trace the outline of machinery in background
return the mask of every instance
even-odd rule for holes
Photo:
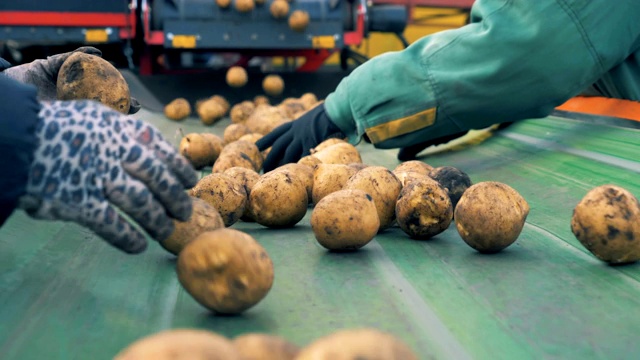
[[[373,31],[397,34],[401,38],[407,23],[408,11],[405,6],[392,4],[374,5],[364,0],[294,0],[289,3],[290,11],[303,10],[309,14],[310,22],[304,31],[298,32],[289,28],[287,18],[277,19],[270,15],[269,7],[274,0],[268,0],[263,4],[256,4],[252,11],[244,13],[237,11],[233,0],[230,7],[223,9],[218,7],[214,0],[116,0],[89,2],[82,0],[61,0],[55,1],[24,0],[17,2],[3,2],[0,6],[0,42],[11,49],[69,47],[92,45],[100,47],[117,46],[127,61],[126,66],[139,69],[142,74],[197,67],[195,59],[206,58],[220,54],[239,54],[238,65],[247,66],[252,58],[261,57],[305,58],[304,63],[296,71],[314,71],[321,67],[327,58],[335,52],[340,52],[344,69],[349,58],[361,63],[367,58],[351,50],[351,46],[358,45]]]

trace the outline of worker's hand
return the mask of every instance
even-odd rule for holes
[[[192,209],[190,197],[184,190],[195,185],[198,179],[197,173],[186,159],[153,127],[145,122],[127,117],[95,101],[82,100],[45,102],[39,114],[40,122],[36,131],[39,142],[30,171],[25,195],[20,198],[19,206],[36,219],[74,221],[90,229],[112,245],[128,253],[139,253],[146,249],[145,236],[123,217],[116,208],[130,217],[158,241],[166,239],[174,229],[172,218],[184,221],[190,217]]]
[[[70,52],[50,56],[45,59],[39,59],[32,62],[7,68],[2,72],[7,76],[23,83],[34,85],[38,90],[38,99],[42,101],[51,101],[57,99],[57,79],[60,68],[70,55],[76,52],[80,52],[101,57],[102,53],[99,49],[89,46],[85,46]],[[135,98],[131,98],[131,104],[129,114],[133,114],[140,110],[141,106]]]
[[[321,104],[310,110],[294,121],[286,123],[278,127],[262,138],[256,143],[261,152],[272,146],[263,166],[264,172],[270,171],[279,166],[289,163],[298,161],[300,158],[310,154],[310,150],[321,142],[332,137],[346,137],[326,114],[324,104]]]

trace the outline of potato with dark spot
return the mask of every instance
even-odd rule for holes
[[[232,107],[230,113],[230,117],[232,122],[242,124],[246,122],[249,117],[254,111],[257,107],[250,101],[244,101],[237,104]]]
[[[313,204],[317,204],[324,197],[332,193],[343,189],[350,178],[358,172],[354,168],[344,164],[320,164],[314,167],[312,195],[310,200]]]
[[[344,142],[345,143],[338,143],[327,147],[319,151],[315,152],[312,156],[317,157],[322,163],[329,164],[344,164],[361,163],[362,161],[360,154],[356,147],[348,143]]]
[[[80,52],[75,52],[64,61],[59,70],[56,83],[58,100],[72,100],[87,99],[97,101],[123,114],[128,114],[130,109],[130,92],[128,84],[120,72],[110,63],[101,57]]]
[[[397,172],[393,171],[394,175],[399,179],[402,184],[403,187],[407,186],[410,183],[417,180],[422,180],[426,179],[431,181],[437,183],[437,181],[429,177],[428,175],[421,173],[413,171],[401,171]]]
[[[249,333],[238,336],[232,340],[235,347],[242,356],[243,360],[293,360],[300,350],[299,347],[281,337],[273,335],[256,333]]]
[[[455,208],[459,200],[463,194],[472,184],[472,182],[468,175],[462,171],[454,167],[448,166],[443,166],[432,169],[429,173],[429,177],[437,181],[448,191],[453,207]]]
[[[177,265],[177,274],[180,283],[187,292],[200,304],[213,312],[221,314],[238,314],[258,304],[268,293],[272,286],[274,278],[274,271],[273,264],[266,250],[251,236],[235,229],[225,228],[204,233],[187,245],[178,256]]]
[[[191,107],[189,103],[186,99],[182,98],[176,98],[164,107],[164,113],[166,117],[172,120],[180,121],[185,119],[191,115]]]
[[[226,77],[226,81],[229,86],[237,88],[244,86],[248,81],[248,75],[246,71],[243,67],[239,66],[232,66],[227,70]],[[253,6],[253,0],[235,0],[236,8],[246,6],[250,2],[251,10]]]
[[[315,205],[311,218],[311,224],[312,230],[319,244],[329,250],[336,251],[351,251],[359,249],[369,243],[375,236],[379,229],[380,223],[373,197],[361,190],[340,190],[327,195]]]
[[[418,356],[403,342],[391,334],[372,328],[358,328],[354,329],[343,329],[322,337],[303,348],[294,360],[411,360],[418,360]]]
[[[423,174],[428,175],[433,168],[432,166],[421,161],[417,160],[406,161],[401,163],[397,166],[396,166],[392,172],[395,174],[401,172],[415,172]]]
[[[313,168],[317,165],[322,163],[321,162],[320,159],[317,158],[310,155],[309,155],[302,157],[297,163],[309,166],[309,167]]]
[[[209,135],[205,136],[199,133],[190,133],[183,137],[179,145],[179,152],[189,160],[194,167],[194,168],[199,169],[212,164],[216,159],[216,147],[215,143]]]
[[[571,230],[580,243],[596,257],[602,261],[611,264],[628,264],[640,260],[640,205],[637,198],[630,192],[622,187],[610,184],[606,184],[591,189],[574,208],[571,223]]]
[[[397,221],[400,228],[413,239],[424,240],[429,239],[447,230],[453,218],[453,208],[447,191],[437,182],[432,179],[426,177],[411,182],[401,190],[395,209]]]
[[[244,135],[252,134],[252,131],[245,125],[237,123],[229,124],[225,129],[223,133],[223,139],[225,144],[233,142],[240,139]]]
[[[523,228],[529,212],[529,206],[525,199],[513,188],[503,183],[492,181],[484,181],[471,186],[463,194],[454,210],[454,215],[457,231],[465,242],[480,253],[496,253],[511,245],[519,236]]]
[[[249,199],[250,194],[253,187],[260,177],[260,174],[253,170],[241,167],[233,167],[224,171],[223,173],[243,185],[247,195],[247,199]],[[251,208],[248,204],[248,200],[243,213],[241,220],[245,221],[250,222],[254,221],[253,216],[250,212]]]
[[[243,185],[229,176],[218,173],[212,173],[199,180],[195,187],[189,190],[190,195],[205,201],[217,209],[224,222],[226,228],[238,221],[244,212],[247,201],[247,194]]]
[[[168,238],[160,242],[160,245],[166,250],[177,256],[181,250],[203,232],[210,231],[225,227],[223,220],[216,208],[200,198],[193,197],[193,208],[191,217],[186,221],[173,220],[174,226],[174,230]]]
[[[114,357],[114,360],[206,360],[243,360],[242,356],[230,340],[218,334],[206,330],[177,328],[177,329],[165,330],[139,339],[122,350]]]
[[[232,167],[237,166],[244,167],[256,171],[260,171],[264,159],[256,144],[251,142],[241,140],[237,140],[224,146],[218,158],[212,168],[212,173],[220,173]]]
[[[344,187],[346,189],[359,189],[371,195],[374,200],[380,220],[380,230],[383,230],[391,226],[395,219],[395,207],[402,185],[395,175],[391,171],[384,167],[380,166],[370,166],[359,171],[348,180]]]
[[[283,79],[278,75],[267,75],[263,80],[262,86],[265,93],[272,96],[277,96],[282,94],[285,85]],[[277,7],[281,7],[282,5],[286,5],[286,10],[288,13],[288,5],[285,0],[276,0],[272,3],[271,8]]]
[[[283,171],[287,172],[291,175],[297,177],[304,183],[307,193],[309,201],[311,202],[314,177],[314,169],[306,165],[295,163],[291,163],[280,166],[272,171]]]
[[[308,200],[307,191],[303,182],[298,178],[283,171],[271,171],[261,176],[252,189],[249,198],[249,205],[251,208],[251,213],[257,223],[270,228],[280,228],[293,227],[305,216],[308,205]]]

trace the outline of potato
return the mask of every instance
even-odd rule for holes
[[[278,107],[265,105],[261,105],[255,109],[255,110],[246,120],[245,125],[250,128],[252,132],[264,135],[269,133],[278,126],[287,122],[291,119],[283,112]]]
[[[402,171],[398,172],[394,172],[394,174],[400,181],[403,187],[407,186],[410,183],[414,181],[419,180],[427,179],[437,183],[437,181],[429,177],[428,175],[421,173],[413,171]]]
[[[368,167],[369,167],[369,165],[362,163],[351,163],[346,165],[356,170],[356,172]]]
[[[525,199],[514,189],[503,183],[492,181],[484,181],[471,186],[463,194],[454,210],[454,216],[457,230],[464,241],[473,248],[482,253],[496,253],[511,245],[518,237],[523,227],[529,211],[529,206]]]
[[[348,180],[344,187],[346,189],[358,189],[364,191],[373,197],[380,220],[380,230],[383,230],[392,225],[395,218],[395,207],[402,185],[395,175],[389,170],[381,166],[370,166],[359,171]]]
[[[290,14],[288,21],[289,27],[293,30],[297,32],[304,32],[308,25],[310,20],[309,13],[303,10],[295,10]]]
[[[225,227],[229,227],[240,219],[241,215],[244,213],[247,202],[247,194],[243,185],[232,178],[226,175],[218,173],[213,173],[203,177],[189,192],[191,196],[202,199],[217,209],[224,222]]]
[[[224,116],[228,112],[230,108],[230,104],[229,103],[223,96],[219,95],[215,95],[211,97],[210,96],[210,100],[213,100],[219,103],[224,109]]]
[[[254,111],[256,108],[252,102],[248,101],[244,101],[235,105],[231,108],[230,117],[232,122],[241,124],[246,122],[249,117]]]
[[[250,169],[239,167],[231,167],[222,173],[232,178],[238,182],[242,184],[247,194],[247,205],[245,206],[245,210],[241,216],[241,220],[249,222],[254,222],[253,216],[251,213],[251,208],[248,204],[248,200],[252,189],[256,182],[259,180],[260,176],[256,171]]]
[[[225,145],[220,155],[214,164],[212,170],[213,173],[223,172],[229,168],[236,166],[244,167],[256,171],[260,171],[264,159],[263,158],[255,143],[238,140]]]
[[[122,350],[114,357],[114,360],[224,360],[240,360],[243,358],[230,340],[220,335],[206,330],[177,328],[177,329],[165,330],[139,339]]]
[[[425,240],[430,238],[447,230],[453,218],[453,209],[452,204],[446,189],[437,182],[432,179],[426,177],[410,182],[407,186],[403,187],[397,200],[395,210],[397,222],[400,228],[413,239]]]
[[[319,159],[310,155],[308,155],[303,157],[296,163],[298,163],[304,165],[306,165],[312,168],[313,168],[317,165],[322,163]]]
[[[343,143],[347,143],[347,141],[343,139],[339,138],[330,138],[323,141],[317,145],[317,146],[310,150],[311,155],[312,155],[333,145]]]
[[[284,87],[284,82],[282,78],[278,75],[269,75],[264,78],[262,85],[264,92],[269,95],[273,96],[277,96],[283,93]],[[285,0],[276,0],[272,3],[271,8],[272,8],[278,4],[285,4],[287,8],[288,13],[288,5]]]
[[[201,136],[208,142],[212,149],[212,153],[211,154],[209,163],[206,165],[212,165],[216,161],[220,154],[224,145],[223,139],[216,135],[211,133],[200,133]]]
[[[307,191],[303,182],[298,178],[284,171],[272,171],[264,175],[256,182],[251,191],[249,198],[249,205],[251,208],[251,213],[257,223],[270,228],[278,228],[293,227],[305,216],[308,205],[308,200]]]
[[[280,166],[272,171],[283,171],[287,172],[291,175],[301,180],[305,186],[305,187],[309,201],[311,201],[312,197],[312,193],[314,176],[314,169],[306,165],[299,164],[295,163],[291,163]]]
[[[235,7],[238,12],[249,12],[253,10],[255,6],[254,1],[252,0],[236,0],[235,3]]]
[[[297,346],[293,344],[281,337],[273,335],[254,333],[248,333],[239,336],[233,339],[233,344],[244,360],[293,360],[300,350]]]
[[[68,57],[60,67],[57,75],[56,88],[58,100],[71,100],[84,99],[95,100],[123,114],[128,114],[130,107],[130,93],[129,86],[120,72],[106,60],[98,56],[87,54],[80,52],[75,52]]]
[[[311,221],[312,230],[319,244],[332,251],[351,251],[359,249],[369,243],[375,236],[379,229],[380,223],[373,197],[361,190],[339,190],[326,196],[316,204],[312,212]]]
[[[252,132],[247,126],[239,123],[235,123],[233,124],[229,124],[225,129],[223,133],[223,139],[225,144],[233,142],[237,140],[241,137],[245,135],[251,134]]]
[[[211,205],[207,202],[199,198],[193,197],[193,207],[192,214],[189,220],[184,221],[173,220],[175,228],[171,235],[163,241],[159,242],[164,249],[177,256],[181,250],[203,232],[209,231],[225,227],[223,220],[216,208]]]
[[[303,114],[306,110],[303,103],[299,100],[294,98],[288,98],[278,105],[282,112],[286,114],[290,118],[294,119],[298,117]]]
[[[215,0],[216,5],[221,8],[228,8],[230,6],[231,2],[231,0]]]
[[[448,166],[443,166],[432,169],[429,173],[429,177],[437,181],[447,190],[453,206],[455,208],[461,196],[472,184],[472,182],[468,175],[462,171],[454,167]]]
[[[179,147],[179,152],[188,159],[195,168],[198,169],[211,164],[215,161],[216,155],[216,150],[215,145],[209,135],[205,136],[199,133],[189,133],[182,138]]]
[[[180,121],[185,119],[191,115],[191,107],[189,103],[186,99],[182,98],[178,98],[173,100],[168,104],[164,108],[164,113],[166,117],[172,120]]]
[[[574,209],[571,221],[571,230],[580,243],[596,257],[602,261],[611,264],[624,264],[636,262],[640,259],[640,205],[637,198],[626,189],[612,184],[606,184],[591,189],[579,202]]]
[[[253,101],[255,106],[264,105],[270,105],[270,103],[269,98],[263,95],[258,95],[256,96],[255,96]]]
[[[254,133],[248,133],[250,134],[246,134],[237,139],[238,140],[243,141],[247,141],[255,144],[258,140],[262,138],[263,136],[262,134]]]
[[[286,17],[289,12],[289,5],[287,1],[285,0],[274,0],[271,4],[269,9],[271,14],[274,18],[278,19]]]
[[[203,124],[207,125],[211,125],[223,118],[225,114],[225,110],[222,104],[215,100],[209,99],[201,103],[197,108],[197,113]]]
[[[227,70],[226,77],[226,81],[229,86],[238,88],[244,86],[248,81],[248,75],[246,71],[243,67],[239,66],[232,66]],[[236,0],[236,7],[241,6],[246,6],[249,1],[252,8],[253,4],[253,0]]]
[[[201,305],[214,312],[222,314],[238,314],[256,305],[267,295],[272,286],[274,278],[274,270],[272,261],[263,247],[252,237],[246,233],[233,229],[225,228],[204,233],[186,246],[178,257],[176,270],[180,284]]]
[[[392,172],[395,174],[401,172],[415,172],[423,174],[428,175],[433,168],[432,166],[421,161],[417,160],[406,161],[401,163],[397,166],[396,166]]]
[[[309,92],[304,94],[300,97],[300,100],[303,104],[306,110],[308,110],[314,107],[318,102],[318,100],[315,94]]]
[[[348,165],[340,164],[320,164],[315,166],[311,201],[316,204],[323,198],[332,193],[343,189],[348,181],[357,171]]]
[[[317,152],[313,153],[313,156],[319,159],[322,163],[329,164],[344,164],[361,163],[362,161],[360,154],[356,147],[350,144],[345,142],[346,143],[338,143],[325,148]]]
[[[357,328],[340,330],[320,338],[303,348],[294,360],[354,360],[358,359],[377,360],[417,360],[418,356],[405,344],[394,336],[388,333],[372,328]]]

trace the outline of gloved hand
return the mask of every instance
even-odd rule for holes
[[[101,50],[93,47],[85,46],[70,52],[50,56],[45,59],[36,60],[30,63],[15,66],[6,68],[3,72],[6,76],[23,83],[34,85],[38,90],[38,99],[42,101],[51,101],[57,99],[57,79],[60,68],[66,59],[75,52],[81,52],[92,55],[102,56]],[[131,102],[129,114],[134,114],[139,111],[141,107],[139,103],[135,98],[131,98]]]
[[[195,185],[199,177],[187,160],[153,127],[140,120],[129,118],[95,101],[81,100],[45,102],[39,113],[40,122],[35,132],[40,142],[35,151],[25,195],[20,198],[19,207],[36,219],[72,221],[87,227],[112,245],[128,253],[138,253],[146,250],[145,236],[135,228],[119,213],[116,207],[129,216],[159,242],[165,239],[173,232],[172,218],[185,221],[191,216],[192,206],[190,198],[184,190]]]
[[[281,125],[255,143],[261,152],[272,146],[272,148],[264,162],[263,167],[265,173],[274,169],[279,166],[299,160],[300,158],[310,154],[310,150],[321,142],[329,138],[336,137],[347,137],[331,120],[326,113],[324,104],[321,103],[295,120]]]

